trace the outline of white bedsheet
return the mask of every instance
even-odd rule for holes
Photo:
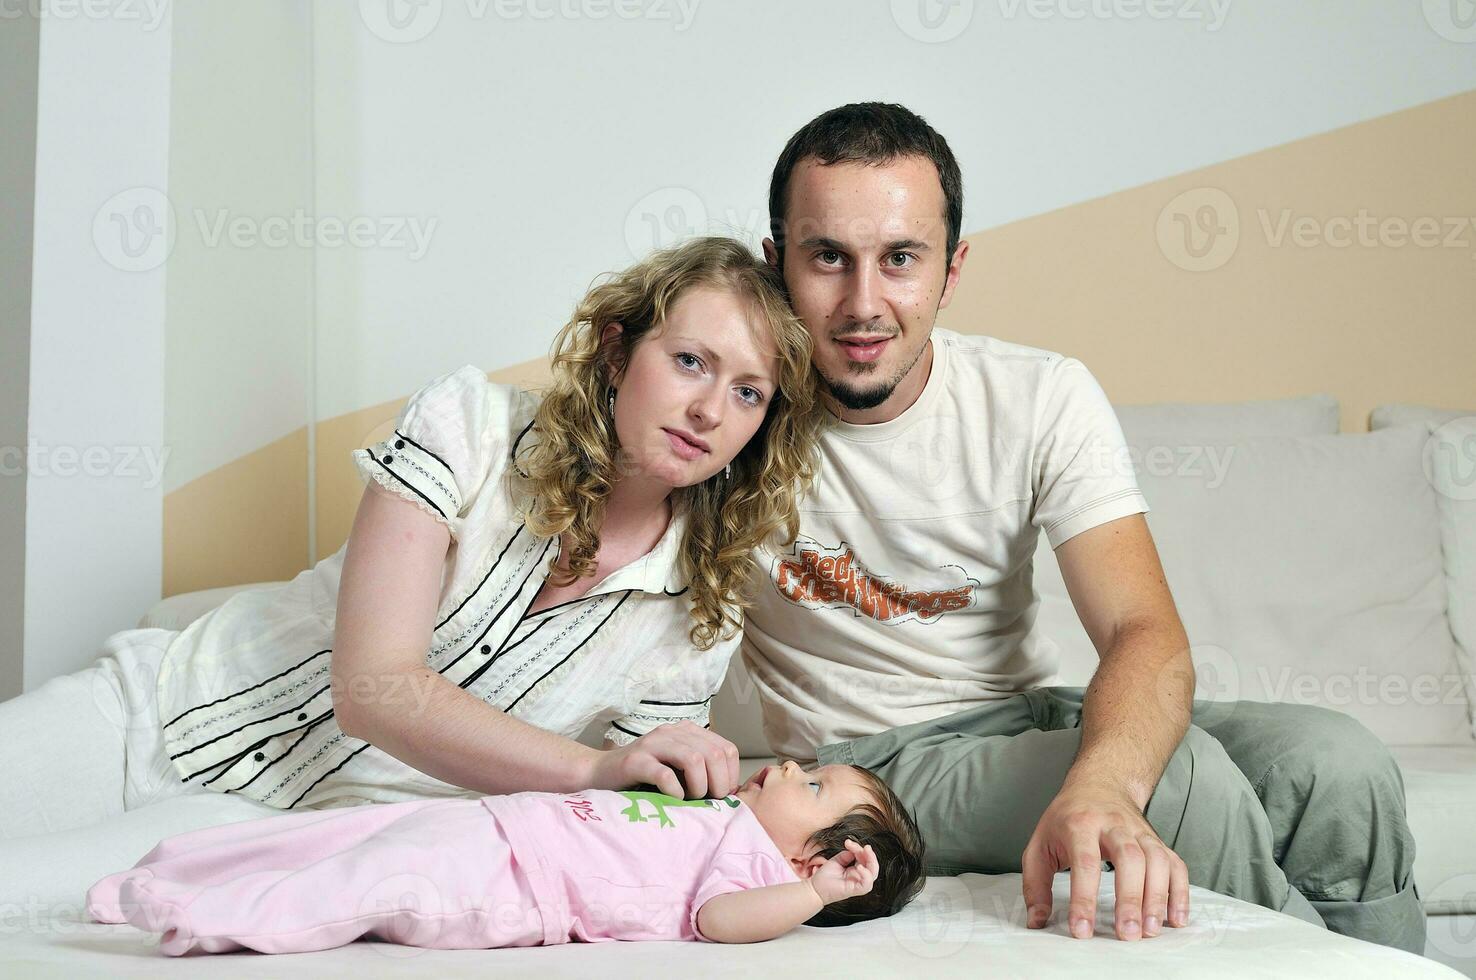
[[[1069,875],[1056,876],[1054,922],[1044,931],[1025,930],[1019,874],[931,879],[917,900],[896,917],[841,929],[802,928],[776,941],[741,947],[693,943],[608,943],[527,949],[446,951],[364,941],[329,951],[269,956],[250,952],[170,958],[157,953],[157,937],[126,925],[88,923],[81,907],[85,889],[102,875],[131,866],[162,837],[198,828],[277,812],[244,797],[201,792],[138,808],[98,825],[36,837],[0,841],[0,977],[173,976],[312,978],[445,977],[498,975],[589,978],[786,977],[958,976],[1065,977],[1106,980],[1163,976],[1206,977],[1332,977],[1344,980],[1397,977],[1460,977],[1456,972],[1429,959],[1336,935],[1280,913],[1196,888],[1191,897],[1191,925],[1129,944],[1112,938],[1112,874],[1104,872],[1096,938],[1076,941],[1066,935],[1063,918],[1069,895]]]
[[[1332,934],[1285,915],[1194,888],[1190,926],[1130,944],[1111,939],[1111,912],[1105,907],[1099,915],[1097,937],[1082,942],[1067,937],[1060,917],[1070,889],[1067,875],[1056,878],[1057,913],[1046,931],[1025,930],[1018,875],[934,878],[914,904],[895,917],[840,929],[801,928],[775,941],[740,947],[689,943],[608,943],[525,949],[445,951],[365,941],[321,952],[269,956],[251,952],[166,958],[157,952],[157,937],[124,925],[89,924],[70,909],[30,925],[7,911],[0,942],[0,975],[32,978],[94,976],[129,977],[351,977],[355,980],[384,977],[536,976],[546,978],[768,977],[1067,977],[1112,980],[1156,976],[1249,978],[1254,977],[1332,977],[1347,980],[1399,977],[1458,977],[1457,973],[1429,959]],[[1111,895],[1112,875],[1103,874],[1103,895]]]

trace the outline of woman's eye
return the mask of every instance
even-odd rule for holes
[[[764,399],[762,392],[750,387],[745,387],[740,389],[741,396],[747,404],[756,406],[762,403]]]
[[[700,368],[701,364],[701,360],[692,354],[683,352],[675,355],[675,359],[684,369],[693,370]]]
[[[811,782],[809,785],[815,788],[816,794],[817,796],[819,792],[820,782]]]

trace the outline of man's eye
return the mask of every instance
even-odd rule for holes
[[[839,253],[832,250],[827,250],[819,253],[817,257],[826,264],[832,264],[832,260],[839,260]]]
[[[901,263],[895,262],[889,262],[895,268],[906,268],[916,260],[916,256],[911,253],[903,252],[896,252],[889,255],[889,260],[896,259],[900,259],[905,260]]]

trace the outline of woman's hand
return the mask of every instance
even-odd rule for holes
[[[869,893],[879,873],[879,863],[870,844],[863,846],[848,838],[845,842],[846,850],[840,851],[814,872],[808,881],[825,905]]]
[[[644,783],[656,786],[662,793],[679,798],[724,797],[738,788],[739,753],[735,745],[721,736],[690,721],[660,726],[629,744],[604,751],[595,759],[591,771],[590,788],[617,790]]]

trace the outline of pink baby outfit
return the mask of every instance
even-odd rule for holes
[[[689,801],[647,792],[589,790],[571,794],[527,793],[471,799],[421,800],[289,813],[167,837],[130,869],[104,877],[87,892],[87,911],[94,921],[131,924],[160,935],[160,951],[169,955],[251,949],[266,952],[298,952],[337,947],[362,937],[431,948],[483,948],[616,940],[706,940],[696,929],[696,912],[709,898],[726,892],[799,880],[751,811],[735,799]]]

